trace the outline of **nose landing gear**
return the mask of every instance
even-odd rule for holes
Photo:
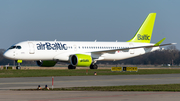
[[[15,62],[19,64],[16,66],[16,69],[21,69],[21,65],[20,65],[22,62],[22,60],[16,60]]]
[[[21,67],[20,66],[16,66],[16,69],[21,69]]]

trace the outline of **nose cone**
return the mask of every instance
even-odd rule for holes
[[[14,59],[13,53],[7,50],[3,55],[4,57],[10,59]]]

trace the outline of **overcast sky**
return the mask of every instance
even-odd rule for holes
[[[56,39],[59,41],[95,41],[93,40],[102,41],[126,41],[132,38],[139,28],[146,17],[149,13],[153,12],[157,13],[151,42],[154,44],[166,36],[166,40],[162,43],[177,43],[176,48],[180,49],[180,45],[178,43],[180,43],[180,0],[0,0],[0,49],[7,49],[12,45],[18,42],[30,40],[45,41],[52,41]]]

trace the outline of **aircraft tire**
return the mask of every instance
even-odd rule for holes
[[[97,69],[98,68],[97,64],[93,64],[95,65],[91,64],[90,67],[90,69]]]
[[[18,69],[22,69],[21,68],[20,66],[16,66],[17,71]]]
[[[68,68],[69,69],[76,69],[76,66],[69,65]]]

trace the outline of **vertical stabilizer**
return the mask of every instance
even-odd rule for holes
[[[151,39],[151,35],[152,35],[154,24],[156,16],[156,13],[150,13],[145,20],[135,35],[131,40],[127,41],[128,42],[133,42],[146,43],[150,43]]]

